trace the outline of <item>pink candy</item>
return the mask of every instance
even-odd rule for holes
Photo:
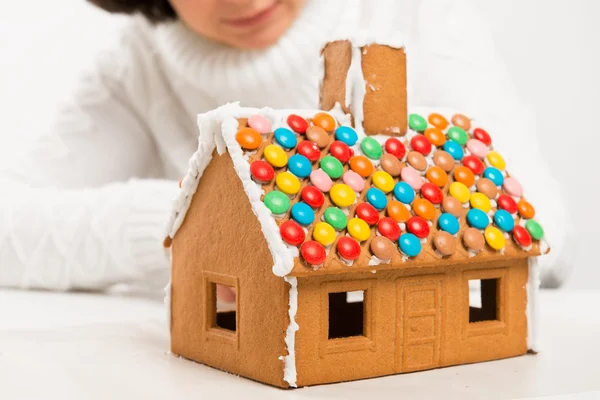
[[[489,148],[484,143],[479,140],[475,139],[470,139],[467,143],[467,148],[471,154],[472,154],[477,157],[482,158],[486,157],[487,156],[489,152]]]
[[[329,175],[319,168],[318,170],[313,170],[310,175],[310,180],[313,185],[317,188],[323,192],[328,192],[332,187],[333,183]]]
[[[409,184],[415,191],[420,190],[423,185],[423,181],[419,173],[411,167],[404,167],[401,172],[401,176],[402,180]]]
[[[248,125],[252,128],[259,132],[261,134],[266,134],[270,132],[271,130],[271,124],[269,120],[263,116],[257,114],[252,116],[248,119]]]
[[[352,188],[356,192],[363,192],[365,185],[365,180],[357,173],[351,170],[347,170],[349,171],[345,172],[342,178],[344,183]]]
[[[519,181],[512,177],[509,177],[504,180],[503,186],[506,192],[511,195],[517,197],[521,197],[523,193],[523,190],[521,185]]]

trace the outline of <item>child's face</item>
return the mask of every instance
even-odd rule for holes
[[[306,0],[170,0],[178,15],[192,30],[206,37],[231,46],[247,49],[258,48],[264,48],[275,44],[291,25],[301,12]]]

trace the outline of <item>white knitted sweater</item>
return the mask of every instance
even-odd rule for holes
[[[168,213],[177,188],[177,180],[186,172],[188,160],[197,146],[196,115],[231,101],[241,101],[242,105],[279,108],[314,108],[318,106],[319,51],[323,43],[339,34],[351,34],[361,27],[404,31],[409,59],[409,102],[413,105],[452,107],[486,122],[485,128],[491,133],[499,150],[505,155],[512,171],[516,171],[546,228],[554,256],[543,259],[543,264],[556,265],[565,236],[565,214],[555,183],[540,157],[531,120],[511,91],[486,26],[467,5],[466,0],[312,0],[300,18],[275,47],[262,51],[239,51],[202,39],[178,22],[152,26],[140,18],[133,18],[112,52],[101,53],[95,66],[82,75],[78,90],[58,112],[55,125],[15,162],[0,166],[3,191],[0,197],[0,286],[59,290],[72,289],[102,289],[117,283],[135,283],[157,289],[168,281],[169,264],[161,245]]]

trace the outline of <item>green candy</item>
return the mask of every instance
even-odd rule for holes
[[[320,163],[321,169],[332,179],[337,179],[341,177],[344,172],[342,163],[336,158],[328,155],[323,158]]]
[[[528,220],[526,223],[525,227],[532,237],[533,239],[537,240],[541,240],[544,236],[544,231],[540,224],[534,220]]]
[[[361,148],[364,154],[370,159],[377,160],[381,158],[383,153],[382,148],[378,141],[370,137],[366,137],[368,138],[363,139],[361,143]]]
[[[278,215],[283,214],[289,210],[291,203],[289,197],[283,193],[279,191],[273,191],[266,194],[263,201],[265,205],[273,214]]]
[[[413,131],[422,132],[426,130],[428,125],[427,121],[421,116],[417,114],[411,114],[409,117],[409,126]]]
[[[335,230],[340,231],[347,227],[347,217],[342,210],[336,207],[331,207],[326,209],[324,213],[324,217],[325,221],[332,226]]]
[[[459,127],[455,126],[453,126],[448,130],[447,135],[449,139],[454,141],[461,145],[465,145],[467,143],[468,139],[468,135],[465,130]]]

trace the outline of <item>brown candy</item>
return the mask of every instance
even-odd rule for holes
[[[377,236],[371,241],[370,246],[371,252],[378,258],[382,260],[391,260],[396,251],[396,247],[388,238],[381,236]]]
[[[495,199],[498,193],[498,189],[496,185],[490,180],[486,178],[481,178],[477,183],[476,188],[477,186],[477,191],[485,195],[489,198],[491,199]]]
[[[464,231],[463,236],[463,241],[466,247],[471,250],[478,251],[482,250],[485,245],[485,240],[482,233],[478,230],[474,228],[469,228]]]
[[[452,121],[453,125],[457,126],[465,130],[465,131],[469,131],[471,127],[471,123],[470,119],[466,116],[462,114],[456,114],[452,117]]]
[[[424,171],[427,167],[427,162],[424,156],[420,153],[416,151],[410,151],[407,158],[409,164],[414,168],[419,171]]]
[[[441,168],[446,172],[450,172],[454,166],[455,165],[455,161],[453,157],[448,153],[444,151],[437,151],[434,156],[433,159],[434,163]]]
[[[462,205],[459,200],[451,196],[446,196],[443,201],[442,203],[442,207],[444,211],[458,218],[462,215],[464,209],[463,209]]]
[[[400,175],[402,169],[402,165],[398,158],[391,154],[386,153],[382,156],[380,161],[382,169],[393,177],[396,177]]]
[[[329,143],[329,137],[326,131],[322,128],[318,126],[310,126],[306,131],[306,135],[307,139],[315,143],[320,148],[326,147]]]
[[[449,256],[455,253],[457,245],[455,238],[447,232],[442,231],[438,231],[435,235],[433,241],[435,247],[438,252],[444,256]]]

